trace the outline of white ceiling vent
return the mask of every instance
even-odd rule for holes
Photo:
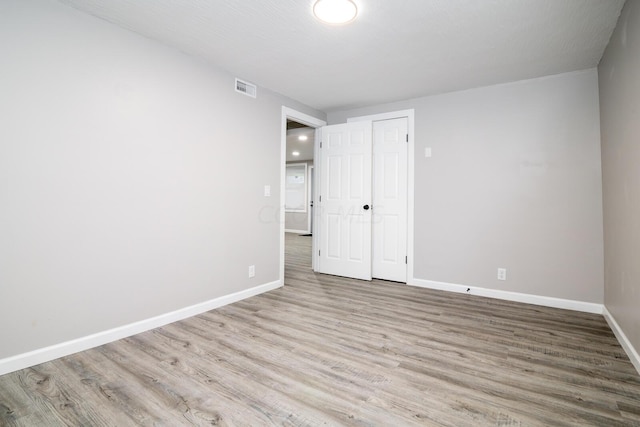
[[[251,97],[256,98],[257,90],[257,89],[256,85],[246,82],[237,78],[235,80],[235,88],[236,92],[242,93],[246,95]]]

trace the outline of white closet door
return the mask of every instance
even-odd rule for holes
[[[408,129],[407,117],[373,122],[373,214],[372,218],[373,232],[372,242],[373,250],[372,273],[374,278],[403,282],[407,281],[407,267],[406,263],[407,249],[407,208],[408,200],[407,165],[408,145],[407,141]]]
[[[320,189],[318,204],[321,232],[317,272],[367,280],[371,280],[372,268],[371,262],[372,252],[371,222],[372,186],[372,123],[367,121],[322,127],[320,155],[321,168]]]

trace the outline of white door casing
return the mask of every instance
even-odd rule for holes
[[[408,122],[407,117],[373,122],[373,197],[372,228],[372,277],[392,281],[407,282],[407,216],[408,188],[407,171],[408,163],[407,159],[408,151]]]
[[[314,186],[314,178],[315,180],[314,171],[314,166],[309,166],[308,171],[308,205],[309,209],[308,214],[308,233],[313,234],[313,225],[314,209],[313,211],[315,197]]]
[[[357,122],[323,127],[319,160],[322,170],[320,181],[316,183],[319,188],[319,195],[316,206],[320,222],[319,251],[317,272],[367,280],[372,278],[371,222],[372,186],[372,121]]]

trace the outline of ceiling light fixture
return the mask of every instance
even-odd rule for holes
[[[317,0],[313,7],[313,14],[320,20],[329,24],[342,24],[350,22],[356,18],[358,12],[356,4],[351,0]]]
[[[305,141],[309,138],[305,135],[300,135],[299,137],[298,135],[298,140],[301,141]]]
[[[299,156],[300,154],[301,153],[297,151],[293,151],[291,154],[294,156]]]

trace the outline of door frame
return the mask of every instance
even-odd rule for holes
[[[315,205],[314,196],[313,192],[315,187],[314,177],[314,173],[315,167],[312,165],[308,165],[308,172],[307,177],[308,181],[307,194],[307,202],[308,216],[307,232],[313,235],[312,224],[313,224],[312,219],[314,213],[312,208],[316,206],[311,206],[311,202]],[[314,154],[314,163],[315,165],[315,152]]]
[[[415,126],[415,109],[409,109],[391,112],[347,118],[347,123],[358,121],[372,121],[372,122],[406,117],[408,122],[408,146],[407,159],[408,163],[407,174],[407,200],[408,204],[407,209],[407,284],[412,283],[414,278],[414,209],[415,205],[414,198],[414,191],[415,161],[414,152],[415,142],[414,138]],[[314,254],[314,259],[317,255],[318,254]]]
[[[286,136],[287,118],[317,129],[328,124],[326,121],[301,112],[289,107],[282,106],[281,113],[281,132],[280,165],[280,190],[279,213],[280,229],[279,233],[280,239],[279,281],[284,287],[285,253],[285,197],[286,191],[285,187],[286,181]],[[317,152],[314,146],[314,164]],[[315,266],[315,256],[311,259]],[[315,144],[317,147],[317,140]]]

